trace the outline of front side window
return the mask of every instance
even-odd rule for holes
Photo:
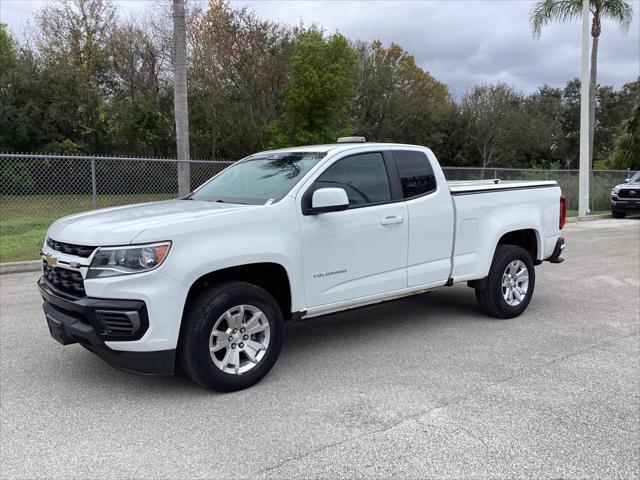
[[[390,201],[391,197],[389,182],[383,157],[380,153],[366,153],[352,156],[342,159],[332,165],[316,180],[314,185],[315,189],[328,187],[343,188],[347,194],[350,206],[362,206]]]
[[[275,153],[259,154],[238,162],[214,177],[188,198],[195,200],[203,200],[230,203],[253,204],[261,205],[270,200],[277,200],[285,196],[316,163],[327,154],[323,152],[273,152]]]
[[[415,151],[393,151],[393,155],[396,161],[401,181],[404,199],[423,195],[436,189],[436,179],[428,157],[423,152]]]

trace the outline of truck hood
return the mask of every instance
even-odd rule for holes
[[[225,215],[239,210],[243,210],[250,207],[245,205],[231,204],[193,200],[170,200],[142,204],[122,206],[86,212],[61,218],[51,225],[46,235],[57,241],[79,245],[96,246],[121,245],[133,242],[136,237],[146,230],[154,227],[172,225],[178,228],[181,223],[198,218]]]
[[[624,190],[631,190],[631,189],[635,190],[640,191],[640,184],[634,184],[625,183],[614,186],[613,189]]]

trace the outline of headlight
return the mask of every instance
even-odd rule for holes
[[[87,274],[87,278],[101,278],[132,274],[139,273],[151,270],[161,265],[166,258],[171,246],[171,242],[162,242],[144,245],[138,245],[122,247],[100,247],[93,258]]]

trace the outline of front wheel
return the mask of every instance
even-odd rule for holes
[[[626,214],[626,212],[616,211],[617,210],[612,210],[612,216],[615,218],[620,219],[625,218]]]
[[[264,377],[271,369],[279,355],[283,338],[284,324],[280,307],[269,293],[257,286],[243,282],[225,282],[200,293],[191,303],[183,320],[184,324],[179,347],[179,355],[183,369],[191,379],[200,384],[221,392],[235,391],[252,386]]]
[[[513,245],[498,245],[493,260],[488,276],[482,287],[476,288],[476,298],[481,311],[498,318],[515,318],[525,311],[532,297],[535,285],[535,271],[532,258],[524,248]]]

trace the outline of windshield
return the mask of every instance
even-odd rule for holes
[[[232,165],[211,179],[192,194],[189,198],[195,200],[201,200],[258,205],[263,204],[270,200],[274,201],[280,199],[321,159],[325,156],[326,152],[280,152],[282,153],[260,154],[247,158]]]
[[[640,172],[637,172],[629,181],[629,182],[627,183],[637,185],[635,184],[640,184]]]

